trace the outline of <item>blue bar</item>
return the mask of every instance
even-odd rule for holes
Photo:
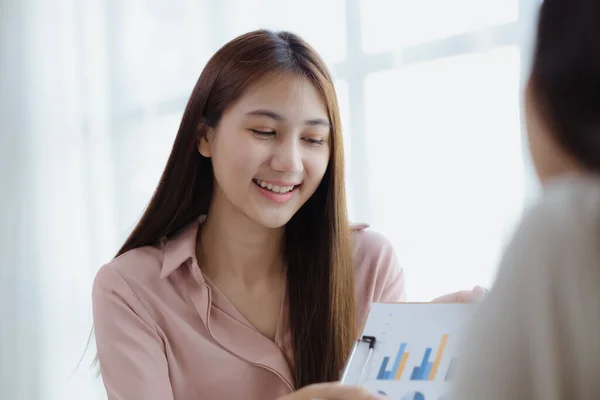
[[[432,350],[431,348],[427,348],[421,365],[421,369],[424,370],[427,368],[427,365],[429,361],[429,358],[431,354]]]
[[[415,367],[415,368],[411,377],[411,380],[427,380],[427,372],[428,368],[431,369],[431,363],[429,363],[429,358],[431,354],[432,350],[432,348],[427,348],[421,365],[420,367]]]
[[[390,379],[394,378],[398,370],[403,355],[406,347],[406,343],[402,343],[397,354],[391,373],[391,375]]]
[[[430,361],[428,364],[427,362],[427,366],[425,369],[421,380],[427,380],[429,379],[429,375],[431,371],[432,367],[432,363]]]
[[[384,357],[383,361],[378,374],[377,379],[378,380],[388,380],[389,378],[389,374],[390,374],[386,369],[390,358],[388,357]]]
[[[419,367],[415,367],[413,370],[413,372],[410,379],[413,380],[420,380],[421,373],[421,369]]]

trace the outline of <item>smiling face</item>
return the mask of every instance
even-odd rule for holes
[[[268,228],[278,228],[284,226],[313,194],[319,185],[326,171],[330,156],[330,126],[327,109],[321,95],[308,79],[292,73],[268,75],[249,87],[241,98],[225,111],[216,127],[208,129],[207,135],[200,140],[199,151],[203,156],[212,158],[215,182],[211,209],[216,208],[243,215],[258,224]]]

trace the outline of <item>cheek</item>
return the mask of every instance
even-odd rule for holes
[[[248,180],[255,168],[256,160],[256,156],[253,152],[253,147],[242,138],[238,137],[232,137],[230,138],[222,137],[221,140],[216,139],[213,148],[213,167],[215,171],[215,175],[220,183],[224,185],[228,182],[233,182],[243,180]]]
[[[328,165],[330,159],[328,150],[323,149],[323,151],[315,151],[308,155],[305,159],[305,167],[307,174],[311,179],[317,187],[326,172]]]

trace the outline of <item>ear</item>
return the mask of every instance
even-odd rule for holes
[[[209,159],[212,155],[212,151],[211,146],[212,142],[212,138],[214,134],[212,128],[206,128],[205,133],[201,134],[200,138],[198,142],[198,150],[201,155]]]

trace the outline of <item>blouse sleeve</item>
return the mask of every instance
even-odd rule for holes
[[[93,289],[93,310],[96,340],[101,374],[109,400],[173,400],[173,394],[170,383],[167,362],[162,341],[157,331],[155,323],[121,273],[115,268],[104,266],[98,273],[95,279]]]

